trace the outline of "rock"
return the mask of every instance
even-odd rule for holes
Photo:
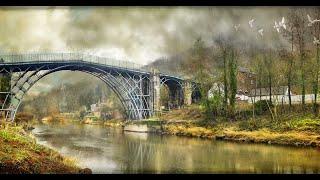
[[[88,168],[83,168],[85,169],[82,169],[78,172],[81,174],[92,174],[92,170]]]
[[[268,144],[272,144],[272,142],[270,141],[268,141]]]
[[[217,135],[215,136],[216,140],[221,140],[225,139],[225,135]]]
[[[317,145],[317,143],[313,141],[309,144],[313,147],[316,147]]]

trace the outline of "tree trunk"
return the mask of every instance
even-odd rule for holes
[[[271,64],[271,60],[272,62],[271,57],[271,52],[270,50],[270,55],[268,61],[267,59],[268,65],[268,79],[269,93],[269,100],[271,104],[272,101],[272,80],[271,67],[272,69]]]
[[[236,79],[237,71],[237,66],[235,58],[235,51],[232,47],[231,51],[231,55],[229,64],[229,68],[230,76],[229,75],[230,81],[230,95],[229,99],[231,110],[231,116],[233,120],[235,117],[235,103],[236,99],[235,99],[237,91],[237,77]]]
[[[272,101],[272,83],[271,74],[269,71],[268,78],[269,92],[269,100],[271,104]]]
[[[253,99],[253,119],[255,119],[255,103],[256,93],[257,85],[257,81],[255,84],[254,96]]]
[[[317,61],[316,66],[316,75],[314,83],[314,103],[313,108],[315,116],[318,116],[318,108],[317,99],[318,89],[319,73],[319,48],[317,44],[316,57]]]
[[[227,75],[227,58],[226,49],[223,53],[224,67],[224,99],[223,104],[224,102],[225,115],[226,115],[228,103],[228,90]]]
[[[289,104],[289,110],[290,112],[292,107],[291,96],[291,81],[293,61],[293,40],[294,36],[293,35],[293,31],[291,30],[292,33],[291,34],[292,38],[291,36],[292,40],[291,47],[291,54],[289,67],[288,80],[288,88]]]
[[[291,99],[291,82],[292,84],[291,80],[292,76],[291,78],[292,74],[292,69],[293,59],[291,59],[290,62],[288,76],[288,83],[287,81],[288,85],[287,83],[288,87],[288,91],[289,103],[289,110],[291,111],[292,104]]]
[[[260,102],[262,99],[261,91],[262,85],[262,65],[260,65],[259,72],[259,96],[260,100],[259,98]]]
[[[300,62],[301,75],[301,79],[302,85],[301,83],[302,88],[301,92],[302,96],[302,107],[304,111],[305,107],[305,79],[304,64],[304,55],[301,53],[300,59],[301,63]]]

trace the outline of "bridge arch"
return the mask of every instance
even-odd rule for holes
[[[110,69],[108,70],[94,66],[89,65],[80,63],[69,63],[65,64],[55,65],[55,67],[50,67],[51,64],[46,64],[33,69],[27,68],[23,69],[15,67],[11,69],[11,72],[18,72],[16,77],[11,83],[11,89],[12,93],[10,97],[9,107],[13,111],[8,111],[6,115],[6,119],[10,116],[12,120],[14,119],[17,111],[22,101],[24,96],[33,85],[38,81],[44,77],[52,73],[64,70],[79,71],[87,73],[92,75],[98,78],[108,85],[115,93],[118,97],[124,108],[128,119],[140,119],[145,118],[151,115],[151,110],[148,102],[149,100],[147,96],[143,96],[143,88],[141,89],[142,82],[149,84],[149,78],[146,76],[134,74],[120,72],[115,69]]]
[[[160,85],[162,86],[160,87],[166,87],[169,92],[169,104],[171,105],[170,109],[172,108],[176,108],[182,106],[184,103],[184,85],[182,81],[178,79],[174,78],[167,77],[163,77],[160,81],[161,81]]]

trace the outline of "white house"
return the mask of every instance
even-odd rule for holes
[[[222,95],[220,96],[224,96],[224,85],[216,83],[214,83],[214,84],[210,90],[208,92],[208,98],[212,98],[214,94],[218,94],[219,93]],[[239,92],[236,94],[236,98],[237,100],[246,101],[250,98],[249,97]]]
[[[274,103],[281,104],[289,104],[289,91],[287,86],[281,86],[277,87],[272,87],[271,90],[272,94],[271,98]],[[251,103],[254,101],[254,96],[255,98],[255,102],[259,100],[261,95],[261,100],[269,100],[270,98],[269,92],[269,88],[259,88],[257,89],[252,89],[249,96],[248,102]],[[302,95],[293,94],[291,91],[291,100],[292,104],[298,104],[302,102]],[[306,94],[305,97],[305,101],[306,103],[310,103],[314,101],[314,95],[312,94]]]

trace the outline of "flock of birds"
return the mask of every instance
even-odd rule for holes
[[[286,30],[287,29],[285,21],[285,19],[286,18],[282,17],[281,21],[277,22],[278,21],[275,21],[275,25],[273,26],[275,30],[279,33],[281,29],[282,28]],[[320,19],[313,19],[308,15],[310,14],[307,14],[308,22],[309,20],[308,26],[312,26],[314,24],[318,22],[320,22]],[[250,28],[252,28],[254,27],[254,23],[255,19],[250,19],[248,23]],[[320,45],[320,40],[315,37],[314,38],[314,39],[313,43],[317,45]],[[258,33],[262,36],[263,36],[263,28],[259,28],[261,29],[258,29]],[[240,27],[240,24],[238,24],[234,26],[235,30],[238,31]]]

